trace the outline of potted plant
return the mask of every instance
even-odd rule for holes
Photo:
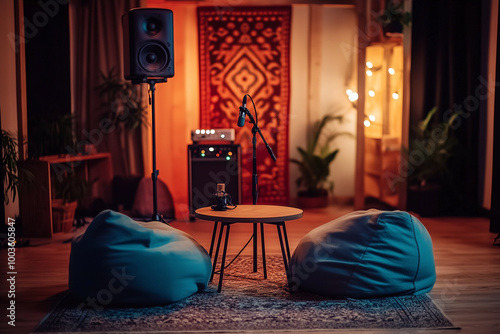
[[[448,161],[452,157],[454,149],[458,142],[453,132],[452,125],[454,121],[460,114],[455,113],[451,114],[447,119],[440,122],[433,122],[433,119],[438,109],[435,107],[428,112],[425,119],[418,124],[413,130],[414,135],[409,148],[406,152],[406,158],[410,165],[409,172],[408,209],[416,212],[423,216],[438,216],[440,209],[440,195],[443,182],[445,182],[448,173]]]
[[[411,26],[412,18],[411,12],[404,12],[404,5],[402,0],[387,0],[385,4],[385,8],[378,17],[378,21],[382,24],[384,33],[402,33],[405,26]]]
[[[334,182],[328,179],[330,172],[330,165],[333,161],[338,153],[340,149],[330,149],[331,142],[338,136],[347,133],[324,133],[326,125],[334,121],[342,121],[343,115],[337,115],[327,114],[314,124],[312,129],[312,133],[306,148],[296,147],[301,156],[301,160],[295,159],[290,159],[290,161],[299,166],[300,176],[296,179],[297,186],[305,189],[298,191],[298,205],[303,208],[326,207],[328,204],[328,191],[332,192],[334,187]]]
[[[92,182],[87,181],[84,177],[79,175],[74,170],[70,170],[55,178],[54,184],[55,194],[55,199],[52,200],[52,212],[53,232],[70,232],[73,226],[76,208],[85,200],[90,189]]]

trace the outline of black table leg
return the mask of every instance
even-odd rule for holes
[[[253,272],[257,272],[257,223],[253,223]]]
[[[221,292],[222,286],[223,277],[224,273],[225,262],[227,249],[228,240],[230,231],[230,224],[226,225],[226,233],[224,245],[222,260],[220,272],[220,275],[218,287],[218,292]],[[222,229],[221,232],[222,234]]]
[[[281,230],[281,228],[280,227],[284,224],[282,223],[278,223],[277,226],[278,234],[283,258],[285,269],[287,276],[287,278],[289,273],[288,268],[288,261],[285,249],[285,247]]]
[[[262,253],[263,269],[264,275],[264,279],[267,279],[266,259],[265,251],[265,247],[264,230],[264,224],[262,223],[260,223],[261,231],[261,239]]]
[[[218,222],[216,221],[215,220],[214,224],[212,237],[210,247],[209,253],[209,257],[212,258],[212,255],[214,243],[217,231]]]
[[[290,252],[289,244],[287,234],[285,222],[284,221],[282,226],[283,228],[284,239],[287,253],[288,258],[288,262],[289,262],[291,257]]]
[[[216,265],[218,258],[219,251],[220,247],[224,225],[225,224],[221,223],[217,245],[215,255],[213,261],[212,273],[210,278],[210,282],[212,282],[213,281],[213,277],[215,273]]]

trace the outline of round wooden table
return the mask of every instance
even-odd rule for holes
[[[290,259],[290,252],[286,230],[285,221],[302,218],[303,210],[291,207],[270,205],[238,205],[234,210],[220,211],[213,210],[209,207],[200,208],[195,211],[195,217],[203,220],[214,221],[214,225],[209,254],[211,258],[217,232],[217,228],[219,221],[221,223],[213,264],[212,273],[210,281],[212,281],[215,272],[222,236],[226,227],[225,241],[224,242],[218,289],[219,293],[221,291],[223,278],[227,247],[230,230],[230,225],[236,223],[253,223],[253,258],[254,272],[257,272],[257,224],[260,222],[262,255],[264,278],[267,278],[265,253],[264,230],[263,224],[273,224],[277,226],[278,233],[285,269],[288,277],[288,263]]]

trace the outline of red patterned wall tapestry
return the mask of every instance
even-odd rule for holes
[[[258,114],[258,125],[277,158],[276,163],[270,157],[260,137],[257,133],[257,163],[259,192],[258,203],[287,205],[289,201],[288,170],[289,166],[288,149],[289,85],[289,55],[291,6],[278,7],[238,7],[232,8],[198,7],[200,76],[200,128],[236,128],[236,143],[240,143],[242,150],[242,204],[252,204],[252,125],[248,123],[248,116],[244,127],[237,127],[238,112],[244,95],[248,94],[253,98]],[[248,98],[247,108],[254,114],[252,103]]]

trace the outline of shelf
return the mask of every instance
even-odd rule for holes
[[[35,178],[35,183],[20,189],[19,195],[20,201],[20,214],[22,221],[23,235],[26,237],[44,237],[51,238],[53,234],[52,211],[52,203],[55,193],[53,190],[53,180],[63,171],[70,169],[74,169],[83,174],[86,180],[97,180],[92,189],[92,193],[88,196],[95,197],[100,197],[107,203],[111,203],[111,184],[113,176],[111,157],[110,153],[98,153],[96,154],[69,156],[48,156],[42,157],[38,160],[26,160],[21,162],[21,166],[32,172]]]

